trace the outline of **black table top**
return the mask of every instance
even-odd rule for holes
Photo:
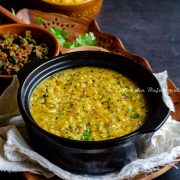
[[[130,0],[104,0],[102,8],[99,14],[96,19],[102,31],[111,33],[118,36],[122,41],[127,50],[136,54],[144,56],[149,62],[155,72],[160,72],[166,70],[168,71],[169,76],[178,87],[180,87],[180,20],[180,0],[165,0],[161,1],[155,0],[138,0],[134,1]],[[12,7],[17,10],[23,7],[28,7],[31,5],[25,1],[21,1],[24,3],[16,3],[16,0],[0,0],[0,4],[4,6],[9,9]],[[180,180],[180,170],[174,168],[156,179],[163,180],[169,180],[171,179],[176,180]]]
[[[127,50],[136,54],[144,56],[149,62],[155,72],[159,72],[167,70],[170,77],[179,88],[180,86],[180,0],[165,0],[161,1],[153,0],[138,0],[134,1],[130,0],[115,0],[111,1],[105,0],[101,11],[97,18],[96,18],[100,26],[103,31],[112,33],[118,36],[122,41]]]

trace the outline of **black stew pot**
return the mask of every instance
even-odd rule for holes
[[[20,85],[18,96],[18,102],[20,111],[25,121],[31,142],[35,150],[40,154],[47,158],[51,162],[68,171],[79,174],[89,174],[93,175],[98,174],[103,174],[118,171],[127,164],[137,159],[144,149],[149,144],[152,133],[159,129],[166,120],[170,112],[169,110],[163,101],[161,91],[156,92],[149,92],[149,88],[158,89],[162,89],[154,75],[141,65],[125,57],[118,55],[102,52],[91,52],[85,51],[83,52],[76,52],[63,55],[54,58],[39,65],[34,68],[32,63],[24,67],[19,75]],[[144,89],[151,106],[151,112],[145,124],[139,129],[125,136],[109,140],[99,141],[81,141],[66,139],[49,133],[38,126],[32,117],[29,108],[29,102],[32,92],[40,82],[55,73],[70,68],[81,67],[86,66],[103,67],[115,70],[126,75],[139,83],[140,87]]]

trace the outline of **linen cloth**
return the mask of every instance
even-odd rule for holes
[[[177,161],[176,157],[180,156],[180,122],[171,119],[171,115],[165,123],[152,137],[150,145],[144,152],[139,159],[136,160],[125,166],[120,172],[99,176],[76,175],[66,171],[60,168],[53,164],[43,157],[34,151],[29,144],[30,144],[28,137],[26,133],[26,128],[23,120],[20,114],[17,103],[17,94],[19,85],[17,77],[15,76],[11,84],[3,93],[0,97],[0,164],[0,171],[15,172],[31,172],[35,174],[39,174],[49,178],[55,175],[63,179],[72,180],[89,180],[93,179],[100,180],[105,180],[112,179],[110,180],[130,179],[140,173],[144,172],[148,173],[158,169],[158,167],[163,165],[170,164]],[[174,111],[174,107],[171,98],[168,96],[167,85],[166,81],[168,76],[166,71],[162,72],[163,73],[154,74],[160,83],[161,87],[163,91],[163,97],[164,101],[171,111]]]

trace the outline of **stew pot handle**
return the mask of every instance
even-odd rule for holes
[[[159,105],[160,108],[156,110],[150,118],[147,123],[143,124],[145,125],[141,127],[139,131],[142,134],[147,133],[151,133],[157,131],[165,122],[168,118],[170,114],[170,110],[163,101],[161,101],[161,105]],[[159,113],[160,112],[162,113]]]

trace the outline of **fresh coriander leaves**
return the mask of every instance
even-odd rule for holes
[[[89,129],[85,129],[83,132],[82,136],[82,140],[86,141],[90,140],[90,130]]]
[[[35,20],[36,23],[39,24],[43,24],[47,22],[41,17],[37,17]]]
[[[92,46],[96,45],[97,41],[96,43],[96,38],[94,34],[95,33],[90,32],[88,33],[84,33],[86,34],[81,35],[77,38],[76,38],[75,42],[76,46]]]
[[[139,118],[139,115],[135,113],[132,113],[131,117],[132,119],[136,119]]]
[[[50,32],[53,34],[62,46],[65,46],[67,36],[67,32],[66,32],[63,30],[59,28],[50,28],[49,31]]]
[[[67,32],[59,28],[50,28],[49,31],[50,32],[54,35],[62,46],[68,48],[72,48],[82,46],[93,46],[97,44],[96,38],[94,34],[94,33],[91,32],[83,34],[76,38],[76,40],[71,42],[66,42],[67,38]]]

